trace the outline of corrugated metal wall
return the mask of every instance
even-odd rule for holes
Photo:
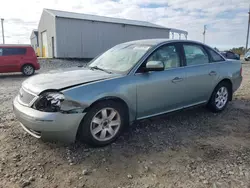
[[[43,45],[42,42],[42,34],[40,33],[47,31],[47,36],[48,52],[47,57],[52,57],[52,37],[54,37],[56,41],[55,30],[55,17],[46,11],[43,11],[39,24],[38,28],[39,44],[40,50],[40,54],[42,54]],[[55,52],[56,54],[56,49]]]
[[[82,58],[92,58],[117,44],[128,41],[135,40],[153,38],[169,38],[169,30],[165,29],[152,28],[127,25],[107,23],[93,21],[89,21],[64,18],[56,18],[56,38],[57,36],[56,45],[57,52],[55,57],[75,58],[73,57]]]
[[[31,44],[34,49],[35,50],[36,50],[38,46],[37,41],[37,39],[35,35],[34,37],[30,39]]]

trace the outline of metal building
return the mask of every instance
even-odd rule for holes
[[[48,9],[44,9],[38,27],[38,32],[41,56],[45,57],[68,58],[92,58],[119,43],[135,40],[153,38],[169,38],[170,33],[178,33],[179,37],[183,34],[187,39],[187,32],[185,31],[168,28],[147,22],[115,18],[92,15],[68,12]]]
[[[39,30],[33,30],[30,37],[31,46],[33,47],[36,52],[38,52],[39,46],[38,31]]]

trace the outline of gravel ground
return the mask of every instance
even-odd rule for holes
[[[235,95],[233,100],[225,111],[219,114],[214,114],[201,107],[187,110],[138,122],[131,126],[125,134],[112,145],[102,148],[90,148],[84,144],[78,143],[68,146],[51,143],[45,143],[30,136],[21,129],[12,111],[12,99],[17,93],[24,78],[21,74],[0,74],[0,187],[6,188],[25,187],[55,187],[114,188],[147,188],[206,187],[219,188],[250,187],[250,181],[250,64],[243,64],[244,80],[241,87]],[[51,69],[75,66],[84,63],[79,61],[53,60],[40,60],[42,68],[39,72],[47,71]]]

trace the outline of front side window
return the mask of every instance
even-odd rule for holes
[[[26,48],[3,48],[3,53],[2,51],[3,55],[3,56],[7,56],[18,55],[22,55],[26,54]]]
[[[144,44],[139,44],[135,43],[133,44],[129,43],[121,44],[116,46],[105,52],[89,64],[88,67],[101,69],[113,72],[123,73],[127,72],[135,66],[136,64],[142,57],[152,46]]]
[[[183,47],[184,47],[184,51],[186,60],[186,64],[187,66],[198,65],[209,63],[209,58],[207,54],[204,49],[200,46],[198,45],[188,44],[184,44]]]
[[[177,51],[176,47],[173,45],[169,45],[161,47],[154,52],[153,53],[148,59],[147,62],[152,61],[161,61],[164,65],[164,69],[166,70],[172,68],[180,67],[180,59],[178,54]]]

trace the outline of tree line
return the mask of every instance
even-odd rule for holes
[[[245,47],[236,47],[238,48],[233,48],[228,51],[231,51],[235,53],[240,55],[244,55],[245,53]],[[215,47],[214,49],[218,51],[220,51]],[[250,50],[249,48],[248,51]]]
[[[233,48],[229,50],[240,55],[244,55],[245,53],[245,48],[243,47],[239,47],[237,48]],[[249,50],[249,49],[248,48],[248,50]]]

